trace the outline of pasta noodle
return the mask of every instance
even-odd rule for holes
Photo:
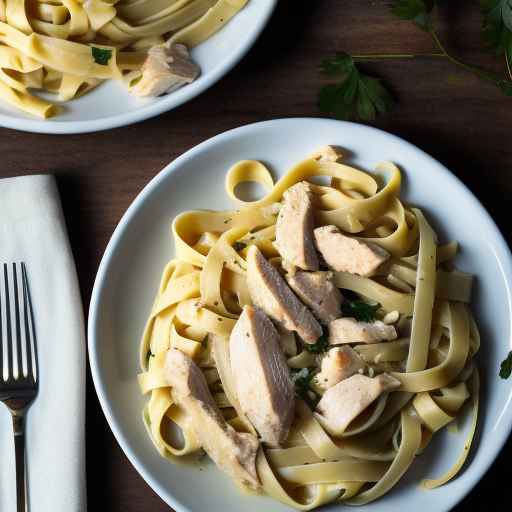
[[[400,201],[401,172],[390,162],[379,165],[372,175],[341,163],[308,157],[275,182],[263,163],[249,160],[238,162],[226,174],[226,193],[238,209],[227,211],[188,211],[177,216],[171,225],[177,254],[166,266],[141,343],[139,380],[142,393],[151,395],[142,416],[158,452],[167,457],[201,452],[201,446],[185,412],[174,403],[173,390],[167,382],[164,361],[168,348],[176,348],[192,358],[201,369],[219,408],[235,429],[257,435],[237,396],[230,360],[229,337],[244,305],[252,304],[247,284],[247,255],[249,246],[256,245],[273,264],[281,266],[281,257],[275,246],[276,218],[285,192],[295,184],[318,176],[327,177],[329,185],[311,185],[317,226],[334,225],[362,242],[377,244],[391,255],[370,278],[334,270],[331,281],[347,296],[366,306],[378,303],[374,310],[377,318],[394,324],[399,336],[396,340],[352,344],[365,366],[360,372],[371,377],[387,372],[400,382],[399,389],[383,394],[348,425],[341,435],[332,436],[323,426],[311,397],[326,392],[312,379],[306,395],[296,388],[295,418],[288,439],[278,448],[260,444],[255,465],[263,493],[298,510],[309,510],[337,500],[354,505],[368,504],[391,490],[438,431],[451,424],[461,414],[465,404],[470,402],[473,418],[463,452],[445,476],[421,482],[422,487],[432,489],[454,478],[465,462],[475,432],[478,407],[478,374],[473,358],[481,345],[477,325],[469,309],[472,275],[454,270],[453,261],[459,248],[455,242],[439,246],[437,236],[420,209],[410,209]],[[322,355],[306,349],[293,333],[281,331],[281,347],[291,373],[317,371]],[[261,199],[249,203],[236,196],[237,186],[246,181],[260,183],[267,191]],[[19,67],[33,70],[32,57],[6,53],[3,59],[15,59]],[[123,6],[125,17],[138,16],[140,0]],[[183,36],[195,38],[192,24]]]
[[[146,59],[149,48],[168,40],[169,44],[180,43],[192,48],[202,43],[220,29],[244,7],[248,0],[107,0],[0,0],[0,99],[27,113],[46,119],[64,108],[32,92],[36,91],[55,93],[60,102],[65,102],[89,92],[106,79],[122,80],[129,87],[140,79],[142,65]],[[30,74],[38,71],[43,80],[31,80]]]

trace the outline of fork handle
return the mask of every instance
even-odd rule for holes
[[[23,413],[17,412],[19,413],[12,414],[13,427],[15,450],[16,476],[17,512],[25,512],[26,508],[25,503],[25,430],[25,418]]]

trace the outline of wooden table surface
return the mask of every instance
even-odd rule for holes
[[[430,38],[409,23],[396,20],[389,14],[389,1],[367,0],[319,0],[313,1],[281,0],[274,16],[259,40],[243,61],[226,77],[201,96],[172,112],[139,124],[96,134],[57,136],[31,134],[0,129],[1,177],[41,172],[57,174],[86,311],[96,271],[108,239],[123,213],[144,185],[171,160],[207,138],[240,125],[282,117],[317,116],[316,96],[323,79],[318,72],[319,60],[338,51],[353,53],[390,52],[428,52],[433,50]],[[430,60],[396,61],[366,65],[368,70],[384,78],[391,84],[397,103],[393,111],[372,123],[415,144],[442,162],[464,181],[489,210],[508,241],[512,240],[512,226],[509,210],[512,193],[512,145],[509,138],[512,127],[512,101],[492,86],[454,68],[444,61]],[[98,402],[89,375],[87,391],[87,461],[89,510],[133,512],[169,510],[140,477],[121,451],[109,429]],[[502,71],[503,62],[481,47],[479,3],[452,0],[441,14],[442,36],[451,50],[474,63]],[[488,502],[487,510],[498,510],[498,503],[507,504],[509,490],[505,484],[506,464],[512,454],[510,441],[490,472],[456,510],[469,510]]]

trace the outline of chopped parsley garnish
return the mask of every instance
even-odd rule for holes
[[[108,63],[112,56],[112,51],[111,49],[107,49],[95,47],[93,46],[91,49],[92,55],[96,63],[100,65],[108,65]]]
[[[244,249],[247,245],[246,243],[242,242],[235,242],[233,245],[233,249],[238,252]]]
[[[315,374],[315,368],[303,368],[299,370],[292,370],[292,381],[294,382],[296,395],[304,400],[311,408],[315,408],[319,400],[317,395],[311,390],[310,385],[311,381]],[[311,394],[315,394],[315,399],[312,398]]]
[[[329,348],[329,344],[328,337],[324,334],[322,334],[314,344],[308,344],[304,343],[303,348],[307,351],[311,353],[318,354],[324,352]]]
[[[510,351],[507,357],[501,364],[499,375],[502,379],[508,379],[512,374],[512,351]]]
[[[373,305],[360,301],[347,301],[342,304],[342,311],[345,316],[349,317],[354,318],[359,321],[367,322],[371,322],[375,321],[377,317],[376,314],[382,305],[378,304]]]
[[[344,298],[349,301],[356,301],[360,300],[360,296],[355,292],[349,289],[341,289],[341,292]]]

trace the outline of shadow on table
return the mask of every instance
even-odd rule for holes
[[[242,65],[252,66],[251,68],[259,63],[269,63],[278,62],[288,55],[288,53],[297,49],[303,44],[305,39],[304,35],[306,31],[311,30],[311,25],[314,12],[320,8],[322,3],[321,0],[313,2],[298,2],[295,0],[280,0],[272,17],[256,43],[244,60]]]

